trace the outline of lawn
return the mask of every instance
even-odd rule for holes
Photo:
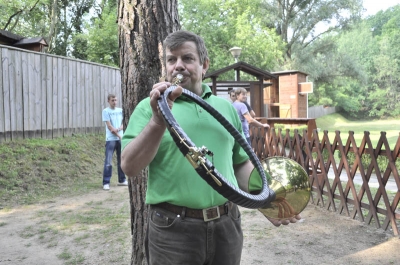
[[[381,132],[385,132],[391,150],[393,150],[399,137],[400,133],[400,119],[373,120],[357,121],[348,120],[339,113],[335,113],[328,115],[316,119],[317,126],[319,130],[319,135],[321,139],[323,135],[323,131],[328,131],[329,139],[332,143],[335,136],[335,131],[340,131],[343,144],[345,144],[351,130],[353,133],[358,146],[360,144],[364,136],[364,132],[369,132],[371,141],[375,148],[381,136]]]
[[[0,209],[7,207],[12,207],[15,205],[30,204],[45,200],[58,196],[67,195],[67,196],[84,194],[92,190],[102,190],[102,172],[104,160],[104,137],[101,133],[92,135],[76,135],[69,137],[50,139],[21,139],[10,142],[3,142],[0,146]],[[115,176],[111,181],[116,181]],[[112,175],[116,176],[115,171]]]

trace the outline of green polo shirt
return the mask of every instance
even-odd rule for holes
[[[165,202],[181,206],[198,209],[206,208],[223,204],[228,200],[212,189],[200,176],[179,150],[173,140],[168,130],[166,130],[156,155],[149,165],[149,170],[146,197],[146,204],[154,204]],[[208,156],[209,161],[213,162],[218,172],[235,185],[238,186],[233,169],[233,165],[242,163],[248,160],[248,156],[240,146],[221,124],[200,106],[182,95],[175,102],[172,109],[173,116],[183,130],[197,147],[205,146],[214,153],[213,159]],[[145,128],[152,115],[149,97],[138,104],[130,118],[129,124],[123,136],[122,143],[122,149]],[[202,84],[203,91],[202,98],[219,112],[242,133],[242,126],[236,111],[230,102],[222,98],[212,95],[211,90],[207,85]]]

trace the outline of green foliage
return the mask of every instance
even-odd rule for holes
[[[363,32],[359,37],[348,34],[342,34],[340,38],[336,37],[328,37],[316,42],[308,48],[306,54],[318,54],[315,58],[304,60],[303,57],[299,59],[305,64],[305,71],[309,72],[314,83],[314,92],[310,96],[310,105],[338,106],[351,115],[357,117],[357,115],[363,111],[366,103],[365,99],[367,94],[366,87],[366,75],[362,64],[355,59],[362,48],[356,49],[353,47],[358,47],[357,43],[363,40],[367,40],[368,33]],[[322,48],[327,46],[329,48]]]
[[[88,58],[87,52],[86,52],[88,48],[88,42],[83,34],[77,34],[73,40],[73,43],[74,49],[71,53],[71,55],[75,58],[83,60],[87,60]]]
[[[375,118],[396,117],[400,116],[400,74],[400,52],[398,48],[400,44],[400,5],[398,5],[349,27],[347,31],[342,31],[336,36],[329,37],[316,42],[308,48],[306,54],[317,52],[317,59],[303,60],[301,56],[299,60],[305,64],[305,71],[309,70],[314,83],[314,92],[310,97],[310,105],[329,104],[340,107],[350,116],[354,118],[364,118],[371,117]],[[317,50],[323,43],[331,43],[331,49],[325,50]]]
[[[87,59],[90,61],[117,67],[119,66],[119,57],[118,28],[118,24],[116,23],[117,13],[116,5],[112,1],[108,1],[98,18],[94,19],[91,23],[91,25],[87,24],[88,32],[87,36],[88,46],[86,51]]]
[[[89,57],[87,51],[90,44],[87,35],[91,25],[87,23],[89,14],[92,9],[102,10],[97,4],[95,0],[74,0],[70,1],[62,0],[10,0],[0,4],[0,28],[25,37],[44,37],[47,41],[49,46],[47,52],[54,54],[65,56],[71,56],[76,58],[85,60]],[[116,21],[116,1],[101,1],[100,5],[105,3],[108,6],[114,8],[114,17],[105,28],[114,26],[115,31],[111,32],[106,31],[102,35],[105,40],[110,39],[115,42],[117,38]],[[102,43],[110,49],[101,49],[97,46],[95,48],[109,52],[109,57],[115,56],[118,51],[118,42],[114,43],[111,47],[108,42]],[[115,65],[115,61],[106,60],[107,63]],[[98,31],[93,34],[99,34]],[[105,33],[109,34],[104,37]],[[118,63],[118,56],[116,60]]]
[[[95,6],[95,0],[75,0],[69,1],[65,0],[61,0],[58,4],[53,3],[52,8],[55,8],[55,14],[50,18],[50,22],[55,23],[56,33],[50,44],[49,51],[51,53],[64,56],[71,56],[74,54],[80,56],[77,58],[86,58],[82,54],[86,45],[85,41],[80,35],[85,31],[84,22],[91,9]]]
[[[180,17],[182,28],[188,30],[192,31],[202,36],[207,44],[210,60],[210,72],[224,67],[234,62],[233,58],[229,51],[231,47],[238,46],[242,48],[242,53],[239,60],[263,69],[271,69],[276,68],[282,55],[283,44],[274,31],[264,25],[261,20],[259,14],[259,9],[260,1],[242,1],[232,0],[226,1],[208,0],[194,1],[184,0],[180,2]],[[234,79],[233,72],[230,78]]]
[[[298,55],[303,53],[303,49],[315,41],[321,36],[338,28],[345,28],[350,23],[360,17],[362,6],[362,0],[336,0],[326,1],[322,0],[292,1],[286,1],[274,0],[272,1],[262,1],[262,9],[264,14],[263,19],[266,24],[274,28],[281,38],[286,43],[285,56],[287,66],[291,65],[291,60]],[[330,27],[322,26],[330,23]],[[321,31],[321,27],[326,29]]]
[[[383,25],[382,30],[382,34],[378,36],[380,52],[378,56],[375,59],[375,65],[376,73],[373,79],[377,89],[371,95],[371,100],[374,106],[370,112],[370,116],[384,117],[387,116],[395,116],[400,115],[400,108],[398,103],[400,102],[400,52],[398,48],[400,44],[400,5],[399,5],[387,11],[388,14],[392,14],[386,24]]]
[[[280,129],[282,130],[282,133],[286,135],[287,131],[289,131],[290,138],[291,137],[295,136],[294,135],[295,130],[298,130],[299,135],[302,135],[303,131],[308,129],[307,125],[300,125],[291,127],[286,125],[287,124],[281,124],[277,123],[273,125],[276,131]]]
[[[17,0],[11,0],[7,1],[2,1],[0,4],[0,28],[14,33],[29,37],[37,37],[34,35],[41,31],[44,25],[44,20],[43,22],[42,16],[44,16],[44,12],[49,11],[46,7],[47,1],[45,0]]]

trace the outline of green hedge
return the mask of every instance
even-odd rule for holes
[[[286,130],[289,129],[289,134],[291,139],[294,135],[294,130],[298,130],[299,135],[301,136],[303,135],[303,131],[308,129],[308,126],[306,125],[301,125],[294,127],[287,127],[287,125],[283,124],[275,124],[274,127],[277,134],[280,128],[281,130],[282,128],[282,134],[285,135],[286,135]]]

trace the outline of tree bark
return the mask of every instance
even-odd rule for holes
[[[53,51],[54,47],[54,43],[53,39],[55,34],[56,25],[58,20],[57,9],[58,11],[58,0],[53,0],[52,4],[51,5],[51,11],[50,20],[51,22],[49,32],[47,38],[48,43],[47,52],[50,53]]]
[[[141,1],[119,0],[118,5],[119,40],[122,100],[124,119],[124,125],[127,126],[131,114],[139,102],[150,94],[153,84],[158,82],[163,75],[164,71],[162,61],[162,43],[168,34],[174,32],[180,28],[177,5],[177,0],[165,0],[161,1],[145,0]],[[129,176],[129,185],[131,212],[132,252],[131,265],[147,264],[145,257],[144,240],[146,236],[148,212],[145,202],[145,195],[147,184],[147,170],[143,170],[138,176]]]

